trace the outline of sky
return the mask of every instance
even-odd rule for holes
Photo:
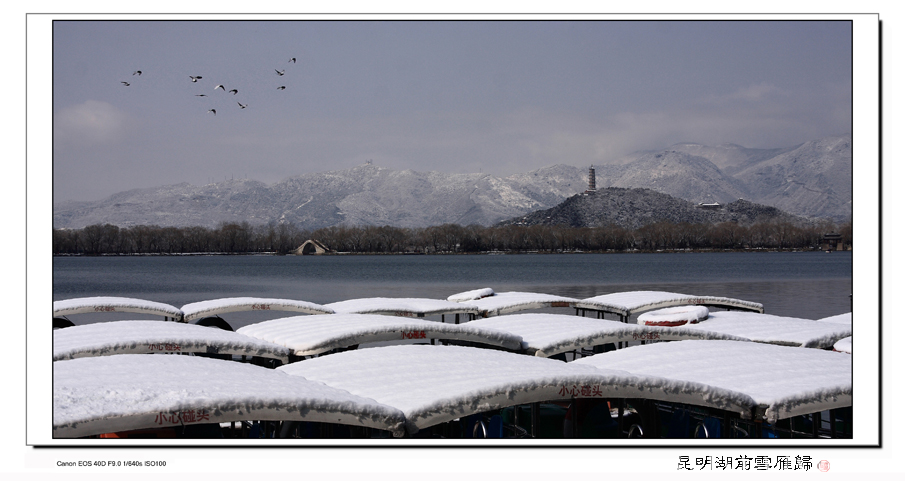
[[[785,147],[852,131],[852,26],[848,21],[321,21],[56,21],[53,26],[53,201],[96,201],[120,191],[188,182],[197,186],[232,178],[254,179],[270,184],[300,174],[347,169],[371,160],[380,167],[454,173],[480,172],[503,176],[556,164],[583,166],[613,163],[632,152],[665,148],[678,142],[731,143],[753,148]]]

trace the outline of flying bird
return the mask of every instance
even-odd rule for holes
[[[130,86],[130,83],[124,81],[120,82],[125,86]]]
[[[215,115],[216,115],[216,111],[215,109],[211,109],[207,111],[210,112],[211,112]]]
[[[139,70],[133,73],[133,77],[135,75],[139,75],[139,76],[143,73]]]
[[[215,90],[219,88],[224,90],[225,92],[225,88],[222,84],[220,85],[216,85],[218,86],[214,87]]]
[[[231,94],[236,95],[238,91],[236,90],[238,89],[233,89],[228,92],[233,93]]]
[[[242,104],[238,102],[237,102],[241,109],[245,109],[247,106],[247,104]]]
[[[203,97],[208,95],[205,94],[195,94],[195,96],[201,96]]]
[[[296,63],[296,58],[294,57],[290,59],[289,62],[294,63]]]
[[[285,90],[286,87],[285,86],[281,86],[276,88],[279,90]]]
[[[283,76],[285,72],[285,70],[282,71],[278,70],[275,69],[276,73],[280,76]]]
[[[196,82],[198,81],[196,80],[203,78],[200,76],[189,76],[189,77],[193,83]]]

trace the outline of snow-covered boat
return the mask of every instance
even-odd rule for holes
[[[647,412],[648,425],[645,431],[654,430],[653,436],[698,437],[694,432],[708,432],[705,437],[851,437],[852,375],[852,357],[830,351],[747,342],[709,340],[660,343],[637,346],[580,359],[570,364],[597,366],[602,369],[621,369],[638,376],[664,380],[675,388],[668,397],[642,396],[651,401],[638,403],[639,410]],[[670,415],[664,418],[661,413],[665,411]]]
[[[289,360],[289,349],[283,346],[233,332],[190,324],[153,321],[126,320],[75,326],[65,329],[53,330],[53,360],[58,361],[86,357],[109,356],[121,354],[146,354],[150,353],[231,355],[275,359],[285,363]]]
[[[852,336],[848,336],[834,343],[833,348],[834,351],[850,354],[852,354]]]
[[[659,291],[630,291],[601,295],[581,300],[575,303],[574,307],[583,313],[586,311],[597,312],[599,316],[607,313],[616,315],[625,322],[631,315],[652,310],[676,306],[694,305],[764,313],[763,304],[732,298],[709,296],[700,296]]]
[[[738,336],[757,342],[790,346],[824,349],[832,348],[833,344],[843,338],[852,335],[852,327],[843,323],[825,322],[797,318],[747,312],[721,311],[710,313],[708,318],[698,323],[685,326],[689,329]]]
[[[366,343],[394,341],[406,341],[426,343],[436,340],[453,340],[517,351],[521,346],[521,337],[508,332],[479,326],[473,323],[457,324],[442,323],[419,319],[371,314],[332,314],[283,318],[249,325],[239,329],[237,333],[282,346],[290,350],[292,355],[298,357],[318,355],[331,351],[344,349]]]
[[[681,327],[668,327],[628,324],[613,320],[587,318],[579,316],[541,313],[513,314],[472,321],[467,325],[481,327],[508,332],[522,338],[522,349],[528,354],[540,357],[549,357],[573,351],[580,351],[618,342],[628,342],[643,343],[649,341],[667,341],[711,339],[749,341],[746,338],[729,334],[689,329]]]
[[[447,300],[462,299],[461,303],[477,307],[479,311],[478,317],[489,317],[532,309],[537,309],[559,307],[572,307],[580,300],[567,297],[542,293],[522,292],[509,292],[495,293],[488,288],[490,295],[481,290],[471,291],[450,296]],[[480,297],[469,299],[470,294],[475,296],[480,295]]]
[[[184,315],[184,321],[229,330],[234,330],[231,325],[220,317],[221,315],[236,312],[256,311],[271,312],[292,312],[310,314],[333,314],[334,310],[321,305],[310,302],[289,299],[242,297],[235,297],[201,301],[184,305],[181,309]]]
[[[403,435],[404,416],[398,409],[298,376],[289,376],[282,372],[248,364],[189,356],[125,355],[84,358],[55,362],[53,373],[53,437],[70,438],[116,433],[123,437],[136,430],[165,430],[174,436],[184,435],[193,424],[213,427],[214,436],[220,433],[220,425],[251,420],[267,420],[288,428],[292,422],[314,422],[375,429]]]
[[[830,410],[829,419],[836,419],[836,412],[852,405],[851,356],[832,352],[735,341],[679,341],[638,346],[588,357],[571,363],[496,350],[457,346],[401,345],[347,351],[291,363],[272,370],[239,363],[194,357],[125,355],[68,360],[54,363],[54,432],[57,437],[91,436],[102,433],[179,426],[193,422],[226,423],[235,421],[265,423],[271,436],[301,437],[305,423],[350,425],[370,429],[356,432],[365,437],[383,437],[379,433],[422,439],[442,437],[563,437],[570,433],[606,432],[608,437],[662,437],[673,419],[696,419],[708,437],[757,437],[781,431],[785,420],[792,436],[827,435],[816,415]],[[542,409],[559,406],[560,417],[548,417],[546,435],[540,430]],[[818,424],[808,433],[789,420],[793,418]],[[692,437],[693,424],[687,421],[684,437]],[[605,407],[591,417],[588,406]],[[603,423],[603,428],[586,429],[587,423]],[[336,437],[336,431],[317,431],[326,437]],[[850,426],[839,434],[849,436]],[[618,406],[614,417],[609,406]]]
[[[417,317],[455,315],[457,323],[461,314],[466,314],[471,320],[479,313],[478,308],[465,303],[460,303],[443,300],[420,298],[388,298],[378,297],[376,298],[368,298],[352,299],[328,304],[324,307],[332,309],[337,313],[348,314],[374,314],[407,317]]]
[[[118,297],[87,297],[62,300],[53,302],[53,319],[55,328],[69,327],[75,325],[65,316],[87,313],[134,313],[161,316],[166,320],[171,320],[179,322],[184,322],[182,309],[163,303],[141,299]]]
[[[182,323],[266,305],[276,310],[310,314],[259,322],[232,332],[193,325],[140,320],[106,322],[54,331],[54,436],[64,438],[119,434],[190,436],[259,436],[252,427],[263,427],[264,436],[289,438],[398,437],[416,438],[527,437],[684,437],[851,436],[852,356],[825,350],[851,335],[851,319],[806,320],[765,315],[759,303],[649,291],[606,295],[578,302],[539,293],[494,293],[488,288],[452,296],[457,300],[362,298],[321,306],[300,301],[256,298],[215,299],[178,308],[135,299],[88,298],[54,302],[54,313],[125,312],[161,313]],[[708,319],[675,327],[625,323],[630,315],[676,306],[714,306],[754,312],[710,311]],[[619,321],[558,314],[496,314],[524,308],[558,307],[561,301],[582,310],[581,304],[619,315]],[[463,313],[472,318],[484,312],[491,317],[454,325],[417,318]],[[273,359],[273,369],[201,356],[248,356]],[[611,352],[593,348],[619,342],[644,344]],[[403,342],[398,345],[349,350],[364,343]],[[582,352],[568,363],[553,358],[569,351]],[[465,345],[432,345],[432,338]],[[135,355],[158,352],[199,355]],[[205,433],[189,426],[209,426]],[[232,430],[235,423],[248,429]]]

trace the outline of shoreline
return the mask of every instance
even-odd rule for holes
[[[735,253],[796,252],[800,253],[811,252],[833,253],[838,252],[853,252],[852,248],[839,251],[833,251],[818,249],[789,249],[767,248],[753,248],[749,249],[672,249],[644,250],[636,249],[630,250],[580,251],[492,251],[470,252],[434,252],[430,253],[414,252],[335,252],[303,255],[299,254],[282,254],[275,252],[246,252],[242,253],[224,252],[151,253],[57,254],[52,257],[168,257],[191,256],[410,256],[415,255],[438,256],[520,255],[555,255],[562,254],[571,255],[594,254],[683,254],[706,253]]]

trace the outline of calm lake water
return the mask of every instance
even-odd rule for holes
[[[762,252],[752,253],[571,254],[371,256],[203,256],[54,257],[53,262],[53,300],[95,296],[131,297],[166,303],[178,307],[194,302],[225,297],[263,297],[296,299],[322,304],[363,297],[417,297],[443,299],[454,293],[491,286],[496,292],[515,291],[541,292],[579,298],[635,290],[653,290],[737,298],[762,303],[769,314],[815,319],[851,311],[852,252]],[[235,329],[249,323],[289,314],[251,312],[231,314],[228,319]],[[70,317],[76,324],[143,317],[133,314],[85,314]]]

